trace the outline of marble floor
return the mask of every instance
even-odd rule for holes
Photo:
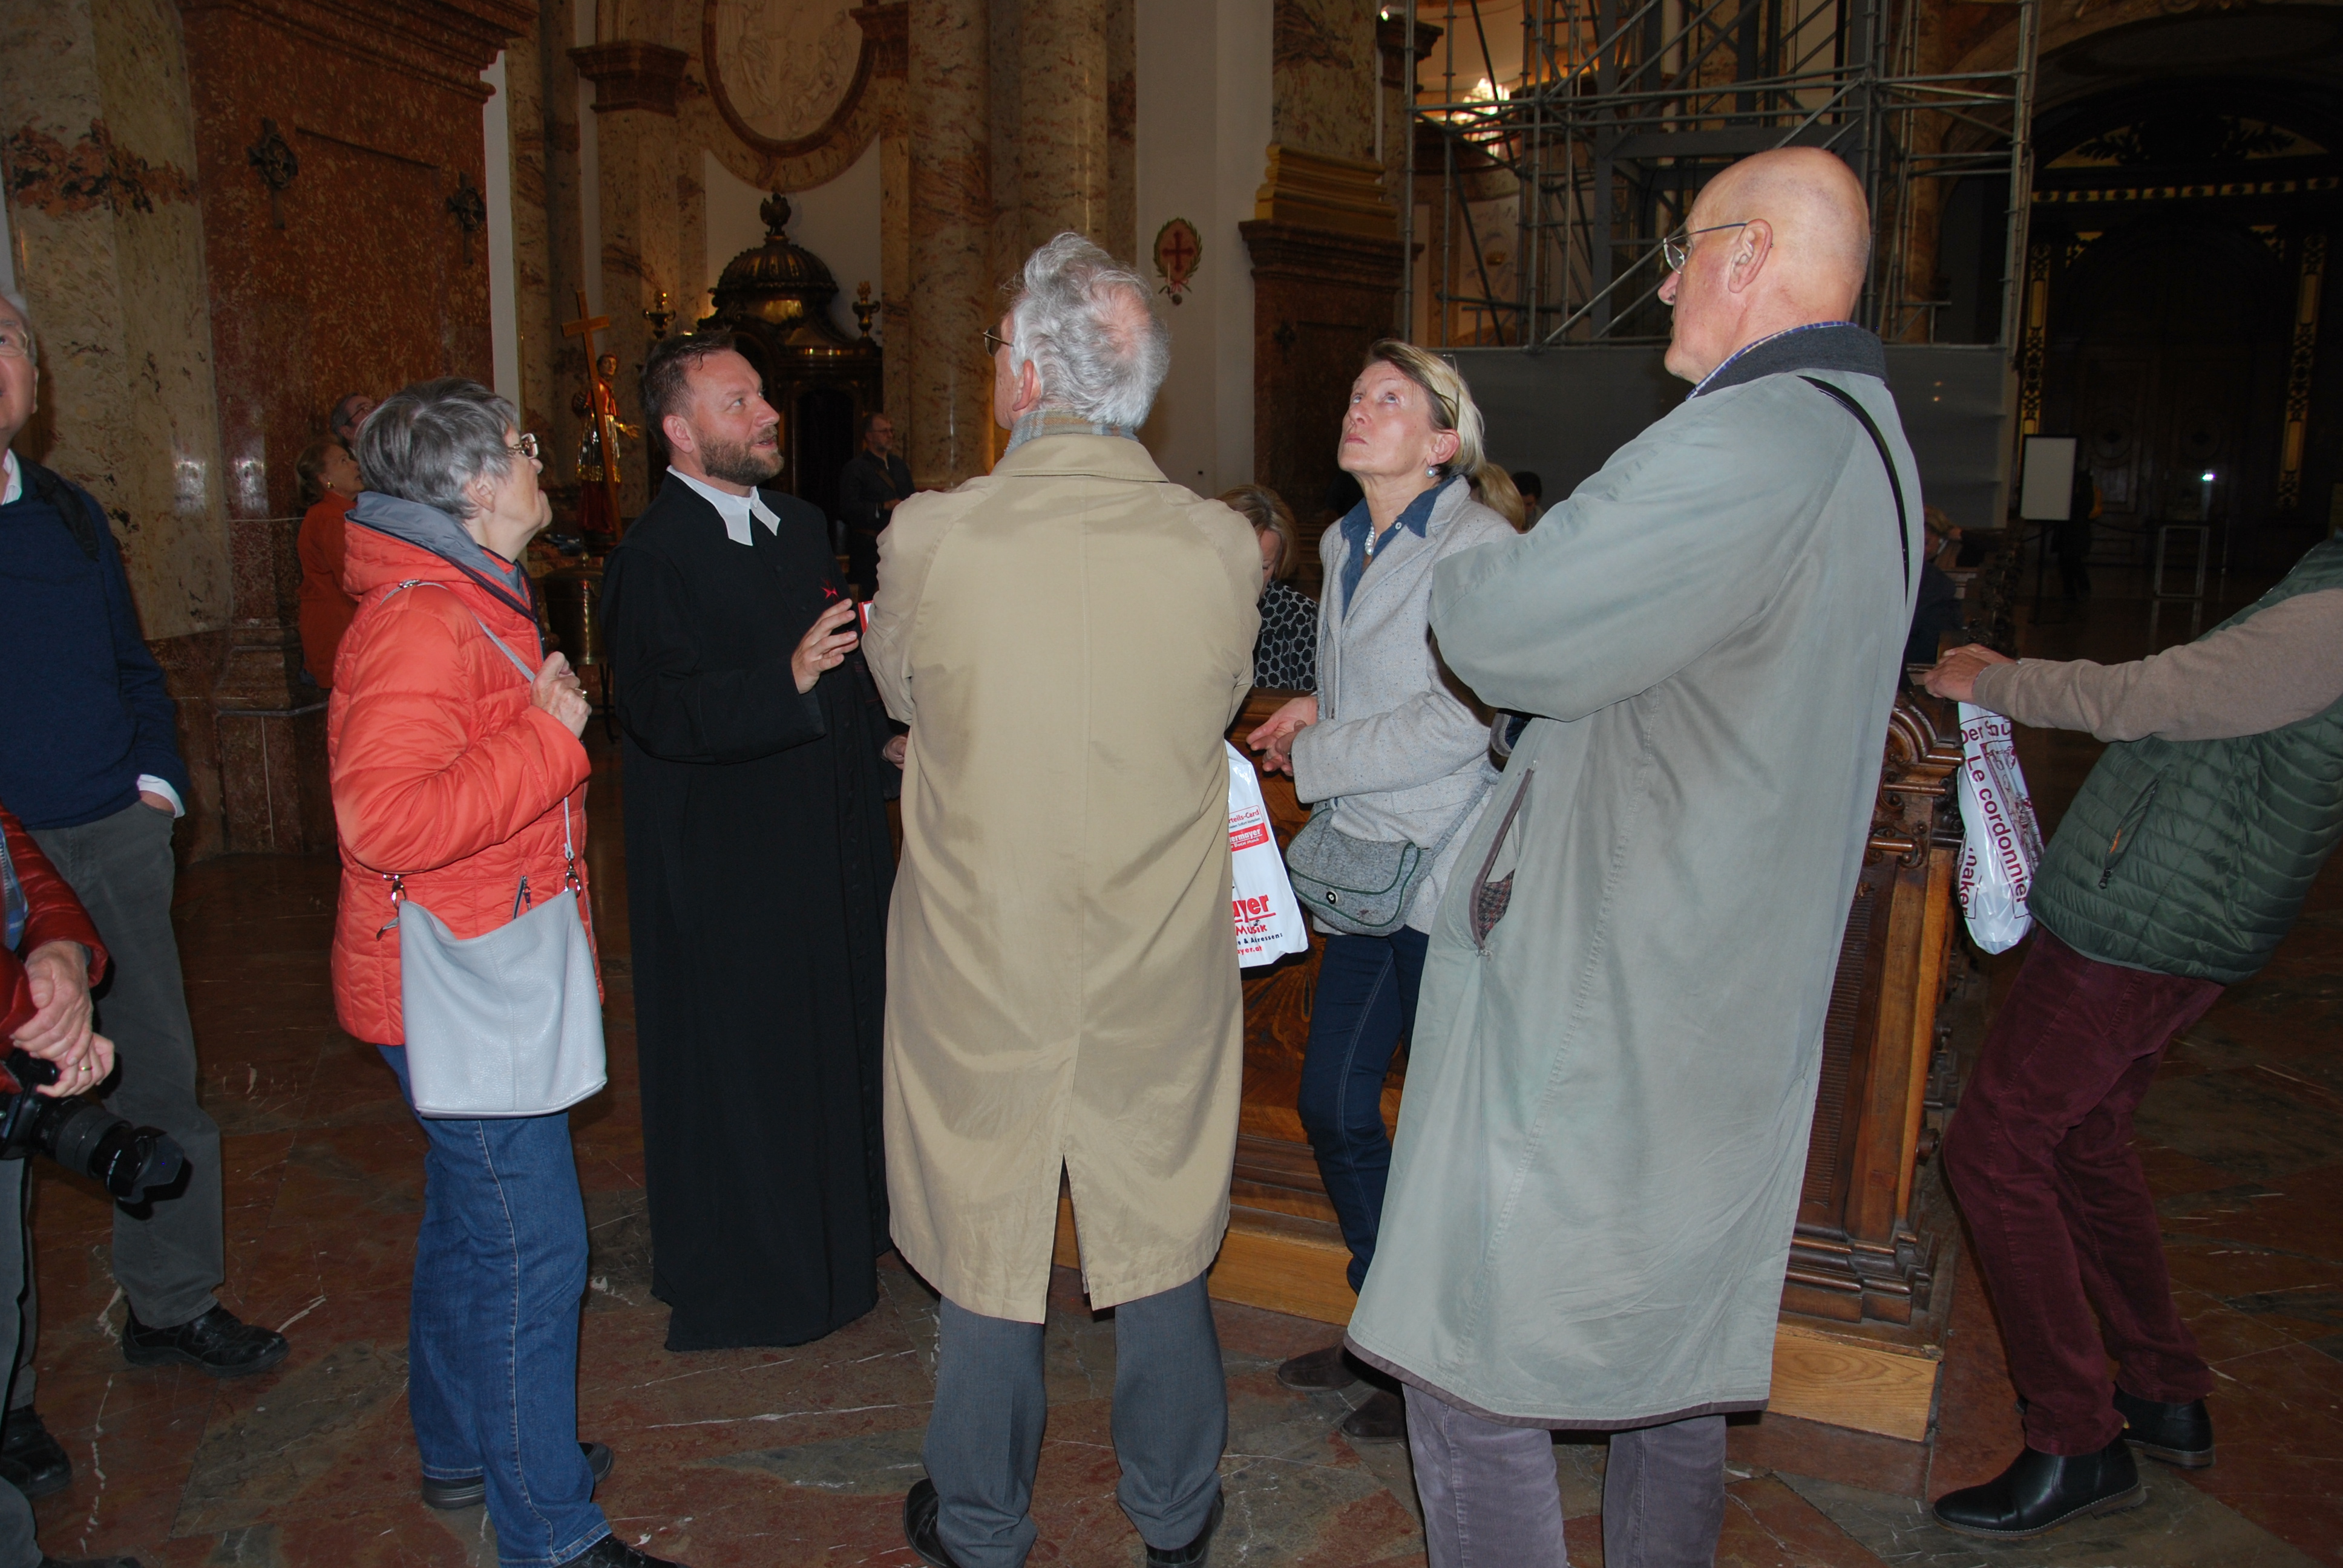
[[[107,1263],[108,1211],[91,1187],[41,1168],[34,1211],[45,1312],[38,1405],[75,1461],[75,1484],[36,1509],[51,1553],[137,1553],[149,1565],[489,1564],[496,1555],[481,1510],[439,1514],[421,1506],[403,1401],[407,1282],[421,1196],[421,1140],[377,1057],[335,1029],[325,967],[335,869],[325,859],[233,858],[196,866],[181,880],[178,918],[208,1105],[226,1132],[230,1307],[290,1334],[294,1353],[279,1371],[241,1382],[125,1365],[117,1346],[124,1310]],[[2148,1465],[2148,1505],[2029,1543],[1989,1546],[1936,1531],[1912,1499],[1736,1462],[1719,1563],[1759,1568],[1868,1565],[2253,1568],[2343,1563],[2343,865],[2333,866],[2269,970],[2232,993],[2172,1051],[2139,1122],[2186,1309],[2218,1373],[2219,1464],[2190,1473]],[[600,1499],[624,1538],[701,1568],[914,1563],[897,1525],[932,1388],[933,1297],[890,1261],[880,1308],[824,1342],[788,1351],[672,1355],[662,1349],[666,1311],[649,1297],[615,781],[606,762],[595,792],[597,904],[608,969],[612,1088],[572,1118],[595,1244],[579,1370],[582,1432],[618,1450]],[[1334,1430],[1347,1396],[1293,1394],[1274,1383],[1274,1363],[1330,1336],[1323,1325],[1224,1304],[1217,1308],[1232,1392],[1228,1523],[1214,1561],[1330,1568],[1423,1562],[1404,1449],[1353,1446]],[[1117,1510],[1108,1422],[1113,1326],[1086,1312],[1072,1275],[1060,1271],[1049,1338],[1052,1415],[1036,1496],[1037,1563],[1137,1564],[1141,1547]],[[1963,1278],[1947,1352],[1931,1493],[1989,1477],[2015,1451],[2017,1427],[1986,1301]],[[2098,599],[2049,608],[2026,631],[2028,648],[2051,657],[2134,658],[2149,647],[2146,605],[2107,572]],[[1600,1444],[1566,1441],[1557,1453],[1573,1562],[1600,1563]],[[2028,736],[2026,759],[2053,820],[2097,752],[2087,738]],[[1985,967],[1988,1000],[2012,971],[2006,959]],[[2158,642],[2187,631],[2168,611]]]

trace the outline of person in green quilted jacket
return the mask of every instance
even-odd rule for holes
[[[2167,1045],[2203,1015],[2226,988],[2257,974],[2299,914],[2307,892],[2343,831],[2343,539],[2316,546],[2268,595],[2194,642],[2125,665],[2010,659],[1982,646],[1953,648],[1926,677],[1930,690],[2038,726],[2086,730],[2110,743],[2046,848],[2028,900],[2039,930],[1988,1035],[1943,1144],[1945,1168],[2002,1323],[2011,1376],[2024,1404],[2025,1450],[1998,1479],[1937,1499],[1934,1516],[1948,1529],[1996,1539],[2036,1535],[2075,1518],[2130,1507],[2145,1499],[2131,1451],[2186,1467],[2211,1464],[2215,1442],[2205,1402],[2214,1380],[2173,1300],[2153,1200],[2131,1142],[2132,1119]]]

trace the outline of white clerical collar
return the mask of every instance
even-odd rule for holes
[[[777,538],[779,519],[754,489],[745,496],[732,495],[670,466],[668,474],[680,480],[713,506],[723,521],[728,537],[737,545],[752,547],[751,518],[763,522],[769,532]]]
[[[22,491],[22,479],[17,461],[12,450],[0,449],[0,472],[5,472],[5,485],[0,485],[0,505],[13,504],[19,498]]]

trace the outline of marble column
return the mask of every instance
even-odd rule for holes
[[[509,154],[509,178],[521,428],[537,433],[552,451],[555,434],[550,423],[557,401],[567,403],[555,384],[548,346],[560,340],[549,264],[547,152],[543,56],[534,37],[518,42],[504,53]],[[548,477],[558,471],[548,463]]]
[[[1136,144],[1137,110],[1136,0],[1106,0],[1105,15],[1107,52],[1106,116],[1108,166],[1106,216],[1099,242],[1120,260],[1131,264],[1138,256]]]
[[[1109,47],[1107,0],[1021,0],[1018,156],[1022,250],[1029,251],[1061,231],[1075,231],[1118,250],[1109,229],[1111,152],[1108,130]]]
[[[543,276],[545,337],[523,345],[525,393],[535,398],[531,376],[542,380],[544,402],[536,428],[556,457],[547,463],[545,479],[564,518],[570,517],[576,499],[575,457],[584,432],[584,422],[570,407],[571,396],[583,387],[586,367],[578,339],[563,337],[559,328],[576,317],[576,292],[586,286],[588,261],[584,249],[579,75],[569,55],[576,32],[578,5],[591,0],[543,0],[535,43],[542,136],[538,146],[544,205]],[[517,166],[522,144],[518,127],[514,132]]]
[[[481,107],[489,91],[478,74],[532,24],[535,8],[522,0],[380,0],[364,15],[289,0],[182,0],[178,7],[194,113],[235,587],[233,637],[210,694],[218,741],[227,849],[280,852],[329,849],[335,839],[324,757],[325,693],[299,679],[297,457],[324,433],[327,412],[340,395],[358,389],[380,396],[423,375],[465,375],[486,382],[492,374],[488,261],[472,215],[486,176]],[[351,243],[353,211],[374,231],[400,236],[396,246]]]
[[[1332,441],[1353,377],[1370,345],[1393,331],[1403,249],[1383,161],[1393,138],[1376,146],[1376,95],[1390,92],[1375,0],[1275,0],[1275,36],[1311,38],[1310,48],[1278,49],[1272,68],[1272,136],[1252,220],[1240,225],[1254,278],[1254,467],[1259,478],[1285,496],[1300,516],[1307,552],[1326,520],[1316,504],[1336,475]]]
[[[998,314],[988,253],[990,205],[987,91],[989,22],[986,0],[912,0],[910,46],[910,239],[911,274],[910,459],[916,483],[923,487],[954,485],[989,467],[991,367],[979,338]]]
[[[54,4],[0,6],[0,145],[17,284],[32,312],[40,352],[40,411],[16,441],[17,449],[89,487],[107,514],[121,548],[143,629],[168,670],[181,715],[181,745],[196,783],[182,851],[206,853],[219,847],[221,780],[208,697],[235,612],[236,585],[230,547],[190,92],[176,7],[166,0],[55,0]]]
[[[911,126],[907,96],[909,67],[909,9],[904,5],[870,5],[852,13],[872,46],[872,78],[869,89],[880,105],[879,145],[881,196],[879,335],[890,347],[884,357],[883,407],[908,437],[911,402],[912,273],[910,233]]]
[[[598,351],[616,354],[619,367],[614,385],[623,422],[640,428],[643,421],[637,378],[653,337],[643,311],[655,307],[659,290],[669,292],[669,309],[690,310],[676,302],[687,272],[681,256],[679,207],[688,214],[699,184],[696,166],[685,191],[675,111],[676,92],[688,57],[679,51],[649,42],[620,39],[570,50],[580,74],[595,82],[603,307],[612,325],[598,340]],[[623,517],[639,515],[648,498],[646,440],[621,438],[619,507]],[[705,269],[704,255],[689,270],[695,277]]]

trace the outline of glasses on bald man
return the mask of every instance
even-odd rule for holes
[[[1697,229],[1678,229],[1663,239],[1662,249],[1671,272],[1681,272],[1688,260],[1691,238],[1697,235],[1747,226],[1748,219],[1737,222],[1706,226]]]
[[[15,322],[0,322],[0,357],[33,357],[33,340],[28,329]]]

